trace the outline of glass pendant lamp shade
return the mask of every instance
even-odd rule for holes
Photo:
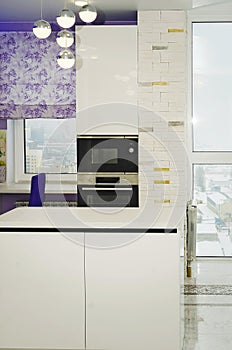
[[[64,69],[68,69],[74,66],[75,60],[73,53],[69,50],[66,49],[62,51],[58,54],[57,61],[60,67]]]
[[[74,12],[68,9],[63,9],[57,17],[57,23],[58,23],[60,27],[65,28],[69,28],[73,26],[75,22],[75,16]]]
[[[39,20],[34,23],[33,32],[36,37],[40,39],[44,39],[48,37],[51,33],[51,28],[50,24],[46,21],[42,19],[40,20]]]
[[[66,30],[61,30],[63,31],[58,32],[56,40],[59,46],[63,48],[70,47],[74,42],[74,37],[72,33]]]
[[[95,20],[97,16],[97,12],[95,7],[87,4],[86,6],[85,4],[79,12],[79,16],[82,21],[86,23],[90,23],[94,21]]]
[[[88,1],[86,0],[75,0],[75,5],[81,7],[88,4]]]

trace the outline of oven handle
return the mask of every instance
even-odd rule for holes
[[[125,188],[105,188],[101,187],[103,188],[93,187],[91,188],[87,187],[83,187],[82,190],[85,191],[94,191],[92,190],[101,191],[132,191],[132,188],[131,187]]]

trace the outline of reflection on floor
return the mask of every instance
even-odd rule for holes
[[[232,350],[232,263],[232,259],[228,258],[200,258],[192,265],[193,269],[192,278],[185,278],[184,297],[184,343],[183,350]]]

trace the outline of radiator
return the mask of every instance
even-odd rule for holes
[[[43,206],[50,207],[76,207],[77,205],[78,204],[74,201],[45,201],[43,204]],[[16,201],[16,208],[21,207],[23,207],[28,206],[29,201]]]

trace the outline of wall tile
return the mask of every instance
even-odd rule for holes
[[[143,198],[149,198],[151,204],[151,208],[160,208],[167,209],[167,207],[174,208],[180,196],[185,200],[185,186],[179,189],[179,174],[183,178],[185,164],[183,155],[185,132],[185,125],[177,123],[186,119],[186,20],[184,11],[151,11],[150,13],[143,11],[139,16],[139,60],[138,64],[140,73],[139,78],[140,83],[139,94],[139,107],[149,107],[152,111],[139,112],[140,130],[144,130],[140,134],[140,144],[143,148],[140,152],[140,167],[142,167],[146,175],[143,184]],[[147,187],[150,192],[146,194]],[[165,211],[161,213],[162,219]],[[170,120],[173,124],[168,123]]]

